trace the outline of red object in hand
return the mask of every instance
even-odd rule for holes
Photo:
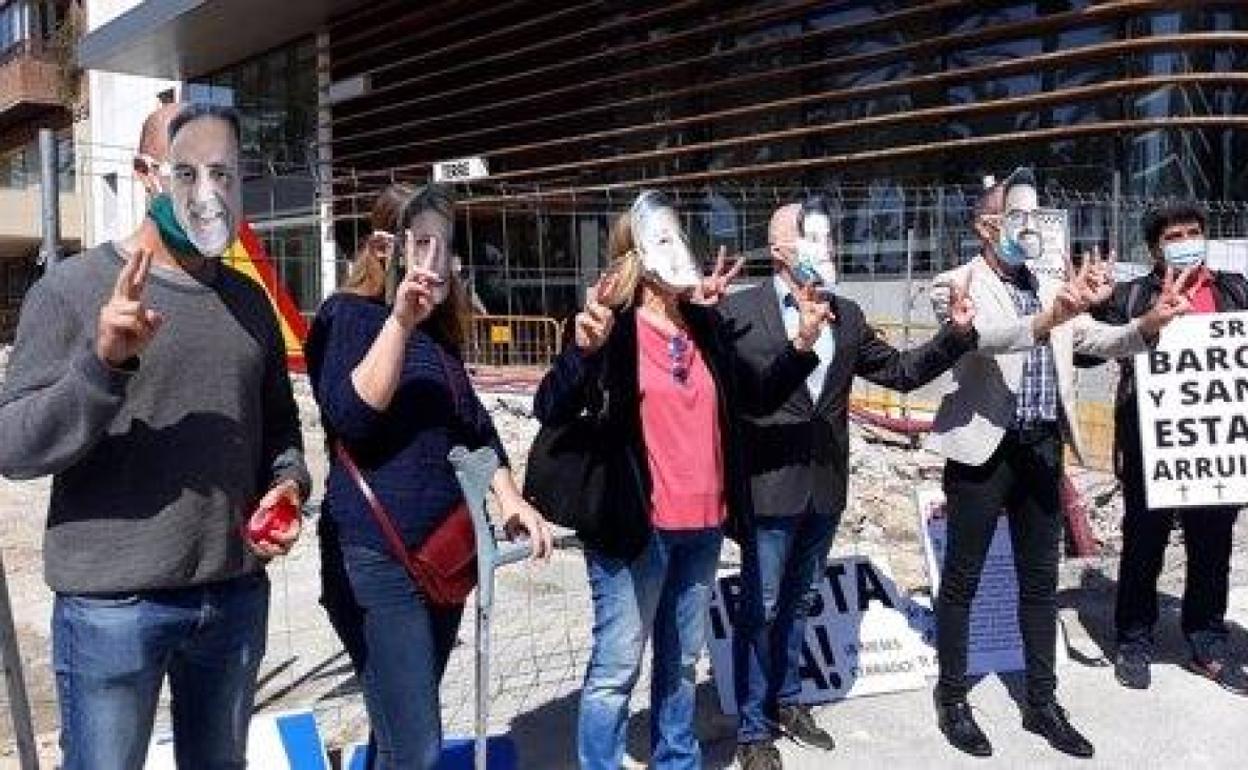
[[[276,534],[287,531],[299,515],[297,508],[287,497],[282,497],[271,507],[259,508],[252,514],[245,526],[245,536],[254,543],[265,542],[276,543]]]

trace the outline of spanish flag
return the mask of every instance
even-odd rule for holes
[[[288,366],[292,371],[305,372],[304,344],[308,331],[308,325],[289,292],[281,284],[274,264],[265,251],[260,240],[247,222],[243,221],[240,225],[237,238],[224,257],[225,264],[248,276],[263,288],[272,303],[281,328],[287,355]]]

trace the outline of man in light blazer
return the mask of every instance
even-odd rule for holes
[[[1074,756],[1091,757],[1095,748],[1070,723],[1056,698],[1056,595],[1061,524],[1059,493],[1065,439],[1081,457],[1083,446],[1075,413],[1073,358],[1075,352],[1111,360],[1143,351],[1170,319],[1186,311],[1187,299],[1170,290],[1143,316],[1119,327],[1097,323],[1083,311],[1109,299],[1114,287],[1108,269],[1090,256],[1076,273],[1068,264],[1065,282],[1033,271],[1026,263],[1039,257],[1038,196],[1031,171],[1020,168],[1005,181],[987,189],[976,208],[974,227],[982,242],[981,254],[968,263],[935,278],[930,296],[937,318],[945,319],[951,301],[966,293],[974,304],[978,347],[954,364],[952,389],[941,399],[927,447],[947,458],[943,478],[949,524],[947,548],[936,608],[940,676],[934,695],[940,728],[953,746],[974,756],[989,756],[993,749],[969,710],[966,674],[969,609],[1001,510],[1008,512],[1019,591],[1019,623],[1025,651],[1027,694],[1022,726],[1045,737],[1055,749]]]

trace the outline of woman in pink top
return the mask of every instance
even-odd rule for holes
[[[534,405],[538,417],[545,425],[571,420],[587,409],[605,413],[602,440],[618,457],[610,484],[619,508],[581,528],[594,607],[593,647],[581,696],[577,748],[582,769],[617,770],[622,765],[629,697],[640,673],[645,642],[653,634],[651,713],[651,768],[700,768],[700,750],[693,732],[695,664],[705,640],[705,620],[725,523],[751,517],[748,483],[733,417],[743,412],[766,413],[778,408],[818,364],[812,349],[829,309],[809,295],[801,299],[801,323],[792,342],[764,372],[755,372],[736,355],[714,303],[726,282],[720,273],[705,281],[691,255],[674,208],[663,194],[645,190],[611,230],[609,272],[590,292],[586,308],[575,318],[575,337],[540,384]]]

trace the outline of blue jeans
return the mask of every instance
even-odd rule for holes
[[[61,716],[62,770],[140,770],[145,762],[163,679],[169,675],[176,762],[180,769],[243,769],[246,765],[246,738],[254,700],[257,672],[265,651],[269,593],[268,578],[261,572],[229,581],[185,589],[94,595],[56,594],[52,616],[53,659]]]
[[[342,544],[341,555],[354,605],[349,602],[326,604],[332,621],[348,650],[361,684],[371,729],[367,766],[372,770],[430,770],[437,766],[441,752],[442,734],[439,688],[459,626],[463,607],[447,608],[428,605],[405,569],[388,554],[366,547]],[[355,622],[362,623],[362,633],[341,633]]]
[[[650,736],[652,769],[700,768],[700,748],[693,730],[695,706],[695,665],[706,640],[708,605],[722,541],[720,528],[683,531],[656,531],[642,554],[631,562],[585,551],[594,613],[592,651],[581,696],[578,732],[578,751],[581,770],[619,770],[624,755],[629,697],[640,675],[646,639],[653,633]]]
[[[770,739],[777,733],[778,705],[795,702],[801,690],[800,667],[808,615],[816,597],[815,581],[822,576],[839,517],[808,511],[801,515],[777,517],[756,517],[752,540],[747,538],[742,549],[742,593],[735,623],[734,646],[734,685],[739,714],[738,743],[749,743]]]

